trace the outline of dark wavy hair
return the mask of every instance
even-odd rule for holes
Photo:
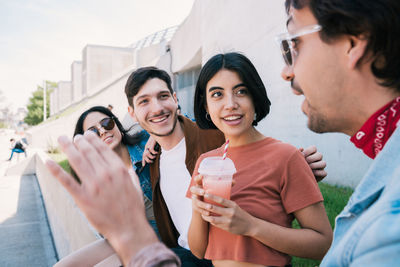
[[[95,112],[99,112],[113,119],[116,125],[121,133],[122,137],[121,142],[125,145],[134,145],[139,142],[143,133],[143,132],[138,133],[140,134],[133,135],[129,135],[128,133],[131,128],[129,129],[124,129],[124,128],[118,118],[107,108],[103,106],[94,106],[83,112],[78,119],[75,128],[73,136],[75,137],[76,135],[84,133],[83,124],[86,118],[90,113]],[[81,182],[80,179],[72,167],[70,168],[72,174],[79,183]]]
[[[145,67],[139,68],[130,75],[125,86],[125,93],[127,97],[129,105],[134,109],[133,102],[133,98],[140,90],[143,85],[150,79],[157,78],[165,82],[172,95],[174,92],[172,88],[170,75],[165,71],[153,66],[149,67]]]
[[[234,52],[223,54],[218,54],[210,58],[202,68],[196,85],[194,103],[194,113],[196,122],[201,129],[216,129],[216,127],[212,121],[206,118],[206,91],[207,83],[214,77],[216,73],[223,69],[229,70],[237,73],[249,91],[255,109],[256,117],[252,124],[255,126],[269,113],[271,103],[267,96],[266,89],[256,69],[249,59],[242,54]]]
[[[122,138],[121,142],[125,145],[135,145],[140,139],[140,134],[136,135],[129,135],[128,133],[131,128],[129,129],[124,129],[124,128],[118,118],[107,108],[103,106],[95,106],[90,108],[81,114],[77,121],[75,128],[75,130],[73,136],[84,133],[83,124],[86,118],[90,113],[95,112],[99,112],[113,119],[120,132],[121,132]]]
[[[363,34],[368,40],[366,51],[362,59],[370,55],[372,59],[371,70],[382,86],[392,88],[400,92],[400,0],[291,0],[285,0],[286,13],[292,7],[298,10],[308,6],[322,28],[320,36],[324,42],[328,43],[343,35],[348,35],[357,36]]]

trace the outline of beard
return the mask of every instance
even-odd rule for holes
[[[170,131],[166,133],[159,133],[152,131],[149,129],[144,129],[150,134],[152,134],[159,137],[163,137],[171,135],[174,131],[175,130],[178,118],[178,115],[176,111],[171,115],[174,117],[173,121],[173,125]]]
[[[310,104],[307,99],[305,99],[302,105],[302,109],[303,113],[307,116],[308,120],[307,121],[307,127],[312,131],[316,133],[321,133],[330,132],[328,128],[329,128],[329,121],[327,117],[326,119],[326,116],[322,114],[312,106]]]
[[[330,132],[327,127],[327,122],[326,118],[324,118],[318,115],[314,114],[310,114],[308,117],[308,121],[307,125],[310,130],[316,133],[321,133]]]
[[[329,118],[325,115],[318,112],[314,110],[310,110],[308,114],[307,113],[308,120],[307,125],[310,130],[314,132],[319,134],[323,133],[334,132],[344,132],[343,129],[343,122],[344,120],[339,118],[333,119],[334,118]]]

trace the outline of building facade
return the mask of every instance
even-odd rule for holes
[[[83,49],[81,78],[82,82],[81,95],[75,83],[79,83],[77,66],[72,76],[71,97],[66,93],[66,89],[54,90],[58,97],[51,97],[51,101],[60,101],[59,105],[51,104],[53,115],[58,106],[58,112],[68,106],[65,101],[70,101],[68,105],[84,100],[85,104],[75,113],[78,114],[89,106],[97,104],[104,105],[112,104],[118,117],[126,117],[127,103],[124,94],[124,85],[130,73],[139,67],[154,65],[165,70],[171,74],[182,112],[192,117],[194,88],[202,65],[214,54],[234,51],[244,53],[255,65],[266,86],[268,95],[272,103],[270,114],[259,124],[258,129],[264,134],[292,144],[299,147],[306,147],[313,144],[322,152],[328,164],[326,181],[354,187],[358,182],[371,162],[347,140],[345,135],[335,133],[320,135],[314,133],[307,129],[306,124],[307,119],[302,113],[300,107],[303,98],[292,95],[289,84],[280,79],[280,71],[283,66],[279,47],[274,38],[276,34],[285,30],[286,17],[283,1],[247,0],[196,0],[190,13],[181,25],[155,33],[125,48],[109,47],[97,45],[88,45]]]

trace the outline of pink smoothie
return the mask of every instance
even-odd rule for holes
[[[209,178],[205,176],[203,179],[203,187],[207,193],[211,194],[216,195],[229,200],[230,199],[232,180],[230,179],[224,179],[220,177],[216,178],[215,177],[211,178]],[[215,204],[217,204],[205,198],[204,201],[210,203]]]
[[[206,193],[212,194],[229,200],[231,193],[232,179],[233,175],[236,171],[234,164],[232,160],[228,158],[223,159],[222,157],[209,157],[203,159],[198,169],[198,172],[203,175],[203,187]],[[204,197],[204,201],[213,204],[218,204],[211,201]]]

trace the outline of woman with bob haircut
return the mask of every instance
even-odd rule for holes
[[[148,140],[149,136],[144,130],[134,135],[127,134],[129,130],[125,130],[118,118],[114,115],[110,109],[102,106],[95,106],[82,113],[78,119],[75,127],[74,136],[81,135],[88,131],[92,131],[98,135],[100,139],[116,152],[130,170],[137,172],[142,190],[146,212],[146,216],[150,224],[157,234],[157,229],[153,213],[152,198],[152,192],[150,180],[150,174],[148,164],[143,168],[141,168],[141,163],[145,145]],[[65,257],[56,264],[55,267],[66,266],[120,266],[122,265],[117,255],[113,249],[105,239],[100,239],[80,249]],[[76,179],[80,178],[71,170]]]
[[[263,135],[255,127],[270,111],[270,103],[263,83],[255,68],[248,58],[238,52],[214,55],[202,68],[196,85],[194,110],[196,121],[200,128],[207,129],[219,128],[229,140],[227,155],[234,163],[236,170],[229,200],[207,193],[202,186],[202,177],[197,171],[200,163],[205,157],[222,156],[224,152],[224,146],[201,155],[197,163],[187,195],[192,198],[193,213],[188,235],[190,249],[197,257],[211,259],[215,267],[228,266],[288,266],[291,262],[291,255],[308,258],[321,259],[329,248],[332,238],[332,230],[324,208],[322,196],[312,172],[300,151],[291,145]],[[302,229],[294,229],[290,226],[296,218]],[[204,202],[204,198],[220,204],[216,205]]]

